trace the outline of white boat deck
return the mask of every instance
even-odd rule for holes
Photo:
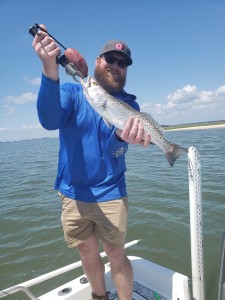
[[[134,279],[133,300],[184,300],[190,300],[189,280],[188,277],[163,267],[141,258],[133,256],[129,256],[130,261],[131,261],[134,273]],[[82,279],[86,278],[82,276],[54,290],[38,298],[38,299],[43,300],[87,300],[90,298],[91,292],[90,286],[88,282]],[[110,269],[110,264],[105,265],[106,270],[106,274],[105,274],[107,290],[109,291],[109,296],[110,300],[118,300],[117,294],[111,278]]]

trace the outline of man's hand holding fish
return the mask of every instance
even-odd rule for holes
[[[127,122],[124,129],[122,130],[121,130],[117,128],[116,130],[116,134],[121,140],[125,141],[130,144],[140,144],[144,147],[150,146],[149,145],[151,141],[151,136],[149,133],[145,134],[144,129],[144,127],[142,123],[139,119],[134,117],[130,117]]]

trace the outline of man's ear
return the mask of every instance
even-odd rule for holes
[[[96,59],[95,65],[99,64],[101,58],[100,57],[99,55]]]

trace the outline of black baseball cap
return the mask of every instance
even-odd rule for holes
[[[123,55],[127,62],[127,64],[128,66],[132,64],[133,60],[132,62],[131,56],[131,52],[129,48],[123,41],[117,40],[112,40],[108,42],[103,46],[103,47],[100,52],[99,56],[100,56],[106,53],[112,52],[116,52],[122,55]]]

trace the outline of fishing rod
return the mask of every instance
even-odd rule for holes
[[[46,30],[42,27],[35,23],[34,25],[29,28],[29,32],[34,38],[36,34],[37,35],[42,35],[38,32],[42,31],[48,34],[48,36],[52,38],[57,44],[65,50],[64,54],[62,55],[58,55],[56,59],[56,63],[59,64],[65,68],[67,74],[72,76],[75,81],[79,81],[77,78],[77,76],[83,79],[83,78],[87,77],[88,73],[88,67],[86,62],[82,55],[76,50],[72,48],[68,48],[68,49],[64,46]]]

